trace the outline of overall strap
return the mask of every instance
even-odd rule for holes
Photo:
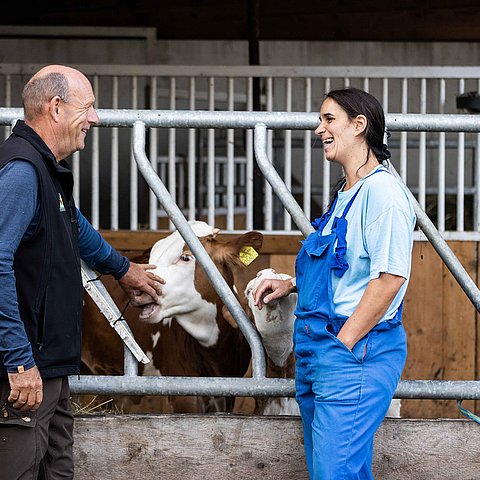
[[[336,195],[330,207],[327,212],[323,214],[320,218],[318,218],[311,222],[311,224],[315,229],[319,231],[320,235],[322,233],[324,228],[329,221],[331,217],[337,203],[338,197],[338,195]]]
[[[347,247],[346,236],[348,224],[346,217],[357,196],[365,182],[362,182],[358,189],[349,201],[340,217],[335,217],[332,227],[332,232],[335,232],[337,237],[337,244],[330,260],[331,267],[337,277],[342,277],[349,267],[348,263],[345,258]],[[378,169],[369,176],[385,170],[381,169]]]

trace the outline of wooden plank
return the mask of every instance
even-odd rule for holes
[[[172,232],[166,231],[129,231],[125,230],[119,231],[112,231],[102,230],[101,234],[113,247],[121,251],[142,251],[150,249],[155,242],[169,235]],[[264,235],[264,244],[261,252],[268,254],[294,254],[298,253],[300,246],[299,242],[304,238],[299,235]],[[219,233],[218,238],[225,241],[239,235]]]
[[[77,417],[75,423],[74,457],[76,466],[75,480],[162,478],[170,480],[197,479],[222,480],[251,478],[308,480],[304,457],[301,422],[299,417],[259,417],[228,415],[203,416],[193,415],[116,415]],[[478,458],[480,454],[480,430],[474,422],[461,420],[426,421],[414,420],[385,420],[376,435],[373,469],[375,477],[384,480],[410,480],[441,479],[470,480],[478,477]]]
[[[475,355],[476,351],[475,338],[475,310],[468,298],[444,264],[443,267],[443,338],[444,380],[475,380]],[[476,281],[476,245],[472,242],[449,242],[453,252],[471,277]],[[461,417],[456,404],[449,401],[449,407],[444,410],[444,415],[450,418]],[[474,410],[474,401],[464,401],[463,406],[469,410]]]
[[[403,319],[408,341],[408,355],[402,379],[442,379],[444,367],[442,357],[443,345],[442,329],[443,307],[442,302],[437,300],[442,296],[442,264],[437,254],[430,244],[425,242],[415,242],[412,254],[412,271],[409,285],[406,293]],[[424,400],[402,400],[401,416],[415,418],[434,418],[442,416],[436,402]]]

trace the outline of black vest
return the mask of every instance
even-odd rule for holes
[[[80,358],[82,294],[83,294],[78,246],[78,225],[73,197],[73,176],[66,162],[62,161],[58,163],[50,150],[40,137],[22,121],[18,121],[11,135],[0,148],[0,169],[11,161],[19,159],[28,161],[35,167],[38,174],[39,186],[38,196],[40,207],[40,218],[34,233],[28,240],[21,242],[14,257],[14,268],[20,315],[33,350],[35,361],[43,378],[51,378],[79,373]],[[2,366],[0,357],[0,376],[6,376]]]

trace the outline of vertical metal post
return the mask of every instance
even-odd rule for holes
[[[138,228],[138,173],[134,155],[132,149],[130,157],[130,230],[136,231]],[[138,80],[137,76],[132,76],[132,86],[131,99],[132,109],[138,109]]]
[[[119,226],[119,156],[118,133],[118,127],[112,127],[111,134],[111,213],[111,230],[118,230]],[[118,77],[115,75],[112,79],[112,109],[118,109]]]
[[[285,154],[284,167],[285,165],[284,174],[284,180],[287,188],[291,191],[292,185],[292,130],[285,130],[284,147]],[[285,104],[287,113],[292,111],[292,78],[286,78],[286,93]],[[291,230],[291,218],[287,211],[284,211],[284,230]]]
[[[265,202],[265,208],[264,212],[265,218],[265,224],[264,226],[265,230],[270,231],[273,229],[273,196],[272,189],[269,183],[264,180]],[[272,77],[268,77],[266,87],[266,110],[270,113],[273,109],[273,81]],[[272,146],[273,140],[273,134],[272,130],[267,130],[267,140],[268,158],[273,164],[273,150]]]
[[[92,206],[91,221],[92,225],[95,229],[99,229],[100,220],[99,211],[99,191],[100,187],[99,160],[99,128],[93,128],[92,151],[92,181],[91,179],[92,187]],[[94,75],[93,87],[97,106],[100,104],[99,83],[98,76]]]
[[[400,176],[403,182],[407,184],[407,132],[401,132],[400,137]],[[403,77],[402,84],[401,109],[402,113],[407,113],[408,109],[408,79]]]
[[[234,230],[234,219],[235,197],[234,191],[235,183],[234,147],[234,129],[228,129],[227,132],[227,220],[226,224],[229,231]],[[227,96],[228,108],[229,111],[234,111],[234,78],[228,78],[228,92]]]
[[[177,198],[176,189],[177,184],[176,173],[176,128],[170,128],[168,132],[168,188],[171,195],[175,202]],[[170,97],[169,108],[173,111],[176,107],[176,81],[175,77],[170,77]],[[173,231],[174,225],[170,220],[169,223],[169,229]]]
[[[215,226],[215,172],[216,168],[215,161],[215,129],[208,129],[208,161],[207,184],[207,198],[208,218],[208,222],[211,226]],[[215,111],[215,79],[211,76],[209,79],[209,91],[208,95],[209,103],[209,111]]]
[[[149,155],[152,167],[156,173],[158,169],[158,132],[157,128],[150,128],[149,132],[150,138],[149,151]],[[149,224],[151,230],[157,230],[158,226],[158,202],[153,192],[149,189]],[[157,109],[157,77],[151,77],[150,102],[150,107],[153,111]]]
[[[80,208],[80,151],[75,151],[72,156],[72,171],[74,180],[73,193],[73,197],[77,208]]]
[[[312,157],[311,140],[311,131],[307,129],[304,133],[304,163],[303,186],[303,209],[306,217],[311,219],[311,162]],[[312,99],[311,78],[305,78],[305,111],[310,113]]]
[[[438,185],[437,208],[437,227],[440,232],[445,232],[445,160],[446,156],[445,145],[445,138],[446,140],[445,132],[440,132],[439,135],[438,164]],[[439,113],[443,114],[445,111],[445,101],[446,97],[445,92],[445,79],[440,79],[439,90]]]
[[[261,173],[257,165],[254,166],[253,155],[253,129],[247,129],[246,134],[246,230],[252,230],[259,220],[258,209],[257,203],[262,203],[261,201],[262,195],[259,196],[257,201],[254,205],[254,197],[255,187],[259,182],[255,181],[256,175],[261,177]],[[247,103],[246,107],[249,112],[253,110],[254,98],[253,92],[254,78],[249,77],[247,81]]]
[[[191,127],[188,131],[188,202],[189,208],[188,219],[193,221],[196,217],[196,184],[195,165],[196,157],[195,138],[196,130]],[[195,109],[195,77],[189,77],[189,109],[194,112]]]
[[[420,132],[419,155],[418,195],[418,200],[422,209],[425,210],[426,204],[426,132]],[[421,115],[426,113],[427,96],[426,85],[426,80],[424,77],[421,81],[420,111]]]
[[[474,184],[474,222],[473,229],[476,231],[480,231],[480,133],[476,133],[476,145],[474,163],[475,161],[474,168],[475,175]],[[477,91],[480,91],[480,80],[478,80],[477,87]]]
[[[321,151],[323,170],[322,195],[322,212],[317,212],[321,214],[324,211],[326,211],[329,202],[330,188],[330,162],[326,160],[324,150],[322,147]],[[331,87],[330,82],[330,78],[325,78],[325,93],[329,92]]]
[[[389,82],[388,78],[383,78],[382,87],[382,102],[383,108],[385,113],[388,113],[389,109]]]
[[[457,167],[457,222],[456,229],[459,233],[464,231],[464,192],[465,170],[465,132],[459,132],[458,135]],[[463,94],[465,89],[465,83],[464,79],[459,79],[459,94]]]

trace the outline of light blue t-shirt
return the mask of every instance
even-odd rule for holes
[[[404,277],[407,281],[403,285],[381,321],[392,319],[395,315],[405,294],[411,269],[411,255],[413,243],[413,232],[416,220],[413,208],[405,187],[383,166],[379,166],[347,191],[338,191],[338,200],[333,213],[323,231],[323,235],[329,234],[335,216],[340,217],[350,199],[361,188],[346,217],[348,223],[346,239],[347,243],[346,259],[350,267],[340,279],[332,273],[333,300],[336,314],[349,317],[357,307],[370,280],[378,278],[382,272]],[[380,169],[386,172],[372,173]]]

